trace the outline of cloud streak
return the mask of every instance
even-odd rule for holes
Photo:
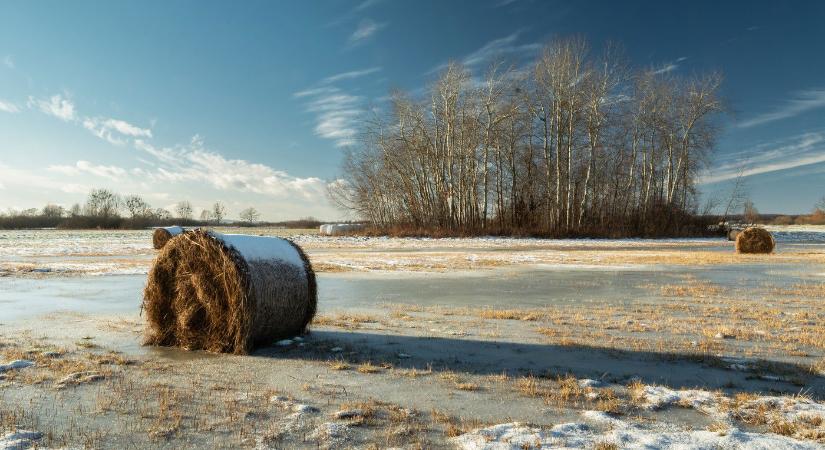
[[[17,113],[19,112],[19,108],[13,103],[2,100],[0,100],[0,111],[8,113]]]
[[[111,143],[118,145],[122,145],[126,143],[126,138],[151,138],[152,134],[151,130],[138,127],[122,120],[107,118],[101,118],[85,118],[82,122],[83,127],[90,131],[94,135]]]
[[[380,67],[372,67],[367,69],[345,72],[341,73],[327,77],[322,80],[322,83],[328,84],[343,80],[347,80],[354,79],[369,75],[377,72],[383,69]]]
[[[737,178],[740,173],[745,177],[786,170],[825,162],[825,132],[813,132],[804,134],[778,142],[759,146],[755,152],[740,152],[729,156],[728,162],[722,161],[714,170],[703,175],[699,180],[699,184],[712,184]]]
[[[45,114],[55,117],[64,121],[73,121],[76,116],[74,103],[72,101],[60,94],[56,94],[48,99],[36,99],[30,96],[28,102],[28,106],[31,108],[36,108]]]
[[[126,170],[120,167],[114,166],[96,165],[88,161],[80,160],[74,165],[54,165],[47,167],[48,171],[59,173],[66,175],[73,176],[88,174],[103,178],[107,178],[111,180],[118,180],[127,174]]]
[[[825,107],[825,89],[812,89],[795,93],[793,98],[789,100],[780,108],[775,110],[743,121],[738,123],[736,127],[743,128],[748,128],[788,118],[794,117],[809,111]]]
[[[378,23],[368,18],[366,18],[361,20],[355,30],[350,36],[348,41],[350,46],[353,46],[361,44],[374,35],[383,28],[387,27],[387,23]]]
[[[537,43],[517,43],[525,30],[518,30],[508,35],[488,42],[479,48],[464,57],[461,61],[465,66],[472,68],[477,68],[493,61],[497,58],[523,58],[527,56],[535,56],[541,48],[541,45]],[[426,73],[431,74],[439,72],[446,68],[448,64],[444,63],[437,66]]]

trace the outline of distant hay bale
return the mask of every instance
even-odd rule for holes
[[[158,250],[164,247],[165,244],[173,237],[184,232],[186,230],[179,226],[171,226],[169,227],[162,227],[156,228],[153,234],[153,245],[154,249]]]
[[[731,241],[736,241],[737,237],[741,230],[733,229],[728,232],[728,240]]]
[[[325,224],[320,226],[319,230],[319,234],[329,236],[333,236],[342,235],[353,232],[363,230],[365,225],[361,224],[349,224],[345,223],[343,224]]]
[[[770,232],[762,228],[756,227],[749,227],[737,234],[735,246],[737,253],[754,254],[767,254],[772,253],[775,247],[775,241]]]
[[[306,256],[300,248],[290,241],[281,238],[223,234],[201,230],[185,232],[168,242],[160,251],[149,273],[142,306],[147,315],[147,328],[144,343],[150,345],[169,346],[239,354],[246,354],[256,346],[302,333],[315,314],[317,300],[315,275]]]

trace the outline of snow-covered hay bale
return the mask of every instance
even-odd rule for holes
[[[241,354],[248,353],[253,347],[304,332],[316,311],[316,284],[315,275],[306,256],[300,248],[290,241],[279,238],[224,234],[201,230],[183,232],[161,249],[149,273],[142,306],[147,315],[145,344]]]
[[[153,245],[154,249],[158,250],[164,247],[164,246],[171,238],[184,232],[185,231],[182,227],[178,226],[172,226],[168,227],[164,227],[156,228],[153,233]]]
[[[364,224],[323,224],[319,229],[319,233],[322,235],[332,236],[343,235],[354,232],[364,230]]]
[[[736,241],[736,239],[741,230],[733,229],[728,232],[728,240],[731,241]]]
[[[756,254],[767,254],[772,253],[775,247],[775,241],[770,232],[762,228],[756,227],[750,227],[738,233],[735,245],[737,253]]]

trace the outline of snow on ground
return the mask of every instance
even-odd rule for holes
[[[10,432],[0,437],[0,450],[23,450],[31,448],[43,448],[38,445],[38,441],[43,438],[43,433],[34,431],[20,430]]]
[[[0,373],[13,370],[17,370],[33,366],[35,364],[33,361],[25,360],[15,360],[5,364],[0,365]]]
[[[720,394],[703,390],[673,390],[666,387],[646,385],[641,388],[639,395],[643,397],[643,405],[650,410],[662,409],[666,407],[675,405],[692,408],[704,412],[711,412],[715,411],[716,407],[723,397]]]
[[[587,411],[582,414],[585,422],[559,424],[549,428],[541,428],[520,423],[500,424],[466,433],[452,440],[462,450],[518,450],[538,448],[581,449],[591,449],[600,444],[614,444],[618,449],[709,449],[713,448],[724,449],[748,448],[754,450],[797,450],[822,449],[822,445],[811,442],[798,440],[770,433],[752,433],[733,428],[720,432],[704,430],[687,430],[664,424],[640,425],[609,417],[601,412]]]

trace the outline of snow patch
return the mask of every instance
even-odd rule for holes
[[[33,366],[36,364],[32,361],[28,360],[15,360],[6,364],[0,365],[0,373],[12,370],[17,370]]]
[[[674,390],[661,386],[643,386],[641,393],[644,399],[644,406],[649,409],[661,409],[675,404],[706,412],[715,412],[715,407],[721,398],[720,394],[702,390]]]
[[[725,449],[733,449],[744,448],[756,450],[805,450],[822,449],[821,445],[768,433],[763,434],[746,432],[733,428],[722,434],[705,430],[685,430],[663,425],[647,427],[632,424],[616,419],[611,419],[612,430],[600,431],[582,423],[567,423],[544,429],[519,423],[500,424],[466,433],[452,439],[459,448],[466,450],[514,450],[547,448],[570,449],[590,449],[599,444],[611,443],[622,449],[666,449],[695,450],[716,448]],[[589,412],[589,418],[599,417],[598,412]]]
[[[19,430],[0,436],[0,450],[23,450],[35,447],[38,441],[43,437],[43,433],[35,431],[22,430]]]

